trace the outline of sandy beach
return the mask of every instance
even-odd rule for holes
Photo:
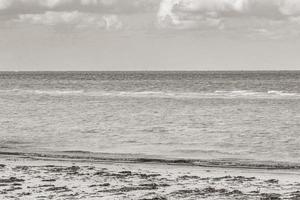
[[[100,162],[81,160],[60,159],[56,160],[48,158],[35,158],[13,155],[1,155],[0,162],[0,199],[46,199],[89,199],[158,199],[261,199],[300,199],[300,170],[278,170],[221,168],[192,166],[172,165],[157,163],[132,163]]]

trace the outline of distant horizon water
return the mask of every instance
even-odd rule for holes
[[[272,69],[268,70],[264,69],[260,70],[261,69],[247,70],[240,69],[224,70],[225,69],[219,70],[199,70],[195,69],[187,70],[174,70],[170,69],[172,70],[0,70],[1,73],[10,72],[21,72],[19,73],[26,72],[291,72],[296,71],[294,72],[300,71],[300,69]]]

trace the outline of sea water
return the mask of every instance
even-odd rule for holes
[[[85,152],[132,155],[171,158],[198,159],[225,159],[284,162],[300,163],[300,71],[254,72],[0,72],[0,151],[29,152]]]

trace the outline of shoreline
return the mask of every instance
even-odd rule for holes
[[[13,155],[2,155],[0,157],[0,199],[101,199],[194,199],[300,199],[300,170],[260,169],[226,168],[193,166],[183,165],[172,165],[161,163],[139,163],[104,161],[72,160],[68,159],[52,160],[42,159]]]
[[[126,163],[133,163],[158,164],[191,166],[198,167],[216,168],[220,168],[247,169],[252,169],[275,170],[300,170],[300,163],[296,162],[272,161],[264,161],[245,159],[204,159],[182,158],[178,158],[166,157],[155,155],[131,154],[122,154],[100,153],[96,153],[85,151],[72,151],[50,152],[31,152],[9,151],[0,151],[0,157],[3,156],[26,157],[31,159],[44,160],[62,161],[69,160],[73,161],[92,162],[103,162]]]

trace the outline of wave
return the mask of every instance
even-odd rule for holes
[[[300,98],[300,93],[271,90],[267,91],[238,90],[231,90],[233,91],[225,90],[218,90],[210,92],[184,92],[162,91],[138,91],[140,92],[132,91],[95,91],[73,90],[29,90],[13,89],[11,90],[0,90],[0,94],[3,93],[8,94],[6,93],[17,95],[27,94],[42,95],[57,96],[80,95],[84,96],[115,97],[123,97],[146,98],[175,98],[186,99],[209,98],[296,98]]]
[[[10,90],[0,90],[0,93],[9,93],[18,95],[27,94],[45,95],[55,96],[66,95],[75,95],[82,94],[85,92],[82,90],[33,90],[14,89]]]
[[[81,90],[57,90],[51,91],[39,90],[35,90],[34,93],[39,94],[57,95],[66,95],[81,94],[85,91]]]
[[[243,90],[238,90],[234,91],[215,91],[215,94],[221,94],[233,96],[244,96],[269,97],[280,97],[289,96],[300,97],[300,93],[293,93],[281,91],[276,91],[272,90],[264,92],[259,91]]]
[[[119,154],[101,153],[97,153],[86,151],[70,151],[38,153],[11,152],[8,151],[1,151],[0,155],[13,156],[25,157],[34,159],[47,160],[68,160],[84,162],[105,162],[126,163],[149,164],[183,165],[190,166],[207,167],[230,168],[260,169],[273,169],[300,170],[300,163],[283,162],[265,161],[246,160],[228,159],[213,159],[209,160],[193,159],[181,159],[163,158],[155,156],[147,156],[139,154]]]
[[[106,92],[99,95],[110,96],[132,97],[146,97],[167,98],[241,98],[246,97],[251,98],[270,98],[291,97],[300,98],[300,93],[289,93],[281,91],[275,91],[259,92],[244,90],[238,90],[234,91],[225,91],[203,92],[166,92],[154,91],[132,92]],[[95,95],[99,94],[100,93],[95,93]]]
[[[230,152],[226,152],[217,150],[213,150],[207,149],[209,150],[197,149],[182,149],[180,150],[174,150],[173,152],[179,153],[190,154],[196,154],[194,153],[200,154],[198,153],[205,154],[214,154],[229,155],[238,155],[238,153]]]
[[[268,91],[268,94],[274,95],[289,96],[299,96],[300,94],[298,93],[288,93],[281,91],[276,91],[270,90],[272,91]]]

